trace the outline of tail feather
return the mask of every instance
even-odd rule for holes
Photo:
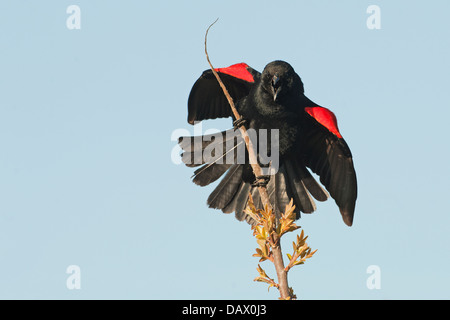
[[[241,192],[237,202],[236,211],[238,213],[240,213],[244,211],[247,205],[249,195],[251,192],[252,187],[249,183],[245,183],[245,187]]]
[[[220,182],[213,192],[209,195],[207,202],[210,208],[223,209],[228,205],[235,195],[242,181],[242,175],[243,165],[234,164],[228,171],[224,178]]]
[[[295,159],[290,159],[286,161],[287,165],[287,170],[291,176],[297,177],[297,180],[301,180],[306,188],[316,200],[321,201],[326,201],[329,196],[327,191],[319,184],[306,167],[302,162]]]
[[[183,136],[178,139],[178,143],[182,150],[188,152],[201,151],[205,149],[209,145],[213,143],[220,143],[225,142],[229,139],[233,139],[235,137],[234,133],[234,129],[224,131],[215,133],[207,135],[199,136]],[[223,141],[217,141],[216,139],[220,133]]]
[[[239,204],[236,208],[235,215],[237,220],[241,221],[245,221],[253,226],[256,222],[252,217],[244,213],[248,203],[249,195],[251,194],[253,201],[254,206],[258,209],[262,209],[263,207],[258,188],[252,186],[248,183],[245,183],[247,186],[241,195],[239,200]],[[245,191],[245,197],[244,193]]]
[[[225,175],[207,199],[207,203],[210,208],[220,209],[225,213],[235,212],[236,218],[241,221],[245,220],[251,224],[255,223],[253,219],[244,213],[248,200],[249,194],[251,194],[256,207],[262,210],[263,206],[258,188],[254,187],[249,183],[247,178],[243,177],[244,169],[244,164],[237,164],[236,151],[233,155],[232,163],[223,163],[230,162],[228,154],[244,143],[241,137],[236,135],[233,129],[209,135],[193,137],[181,137],[178,142],[183,151],[182,158],[184,163],[190,167],[202,166],[193,173],[193,182],[201,186],[209,185]],[[319,201],[325,201],[330,196],[313,177],[301,160],[289,158],[283,160],[277,173],[271,176],[267,185],[267,192],[275,214],[279,218],[292,197],[296,208],[297,219],[301,217],[299,212],[310,213],[316,210],[316,206],[312,197]],[[337,174],[340,179],[342,174]],[[209,157],[204,155],[210,153]]]
[[[284,212],[286,207],[286,205],[288,205],[290,201],[290,197],[288,195],[288,181],[285,180],[291,180],[286,174],[285,168],[286,167],[282,166],[277,173],[274,178],[275,178],[275,186],[276,190],[275,194],[276,198],[276,206],[279,211],[280,212]],[[296,208],[297,211],[299,211],[299,208]]]
[[[245,183],[241,182],[239,185],[235,194],[231,200],[229,202],[223,209],[222,207],[222,212],[226,213],[230,213],[235,212],[238,203],[238,199],[240,195],[245,187]]]
[[[253,188],[251,192],[254,204],[257,209],[263,209],[264,206],[263,206],[262,202],[258,188]]]
[[[182,160],[188,167],[196,167],[206,163],[218,162],[223,163],[224,157],[227,153],[232,151],[243,142],[241,136],[233,128],[222,132],[201,136],[183,136],[178,139],[178,143],[180,147],[184,152],[181,154]]]
[[[313,191],[315,196],[321,200],[327,197],[326,193],[314,179],[304,166],[302,166],[296,162],[289,160],[285,160],[282,164],[276,174],[271,177],[266,187],[275,215],[279,217],[289,203],[292,197],[295,205],[296,218],[300,219],[300,212],[311,213],[317,209],[314,201],[310,194],[310,187]],[[262,202],[257,188],[253,188],[251,192],[254,203],[257,208],[263,208]],[[238,219],[242,221],[245,217],[241,215],[241,212],[236,212]]]
[[[310,174],[306,168],[302,168],[299,164],[289,160],[283,162],[276,174],[271,176],[266,188],[275,214],[279,218],[292,198],[296,207],[296,219],[300,218],[300,212],[311,213],[317,209],[314,201],[310,194],[310,187],[313,191],[316,198],[322,199],[327,195]],[[244,211],[248,201],[249,194],[251,194],[256,207],[262,209],[263,205],[258,188],[250,186],[251,184],[242,180],[243,166],[236,164],[232,166],[208,199],[209,206],[213,208],[220,209],[225,213],[235,212],[236,218],[240,221],[245,220],[251,224],[255,223]]]
[[[193,177],[193,182],[198,185],[202,186],[206,186],[220,178],[232,165],[230,164],[206,164],[195,171]]]
[[[316,207],[314,201],[310,196],[305,186],[302,178],[299,174],[298,166],[294,166],[291,161],[286,161],[284,164],[289,176],[289,183],[292,190],[292,195],[294,199],[295,204],[300,207],[300,210],[305,213],[311,213],[316,210]]]
[[[241,221],[245,218],[246,214],[245,215],[244,211],[247,205],[249,195],[252,187],[249,183],[245,183],[243,182],[241,186],[241,188],[233,200],[234,210],[230,212],[235,212],[235,216],[237,220]]]

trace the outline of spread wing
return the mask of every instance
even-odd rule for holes
[[[346,224],[350,226],[352,225],[357,195],[357,183],[351,151],[340,133],[338,129],[335,115],[328,109],[318,106],[305,108],[305,113],[301,145],[302,154],[304,163],[315,173],[320,176],[320,181],[329,192],[331,196],[335,201],[339,208],[343,219]]]
[[[199,121],[208,119],[223,118],[233,116],[230,107],[221,87],[211,70],[206,70],[194,84],[189,96],[188,103],[188,123],[194,124],[194,121]],[[248,95],[253,85],[260,77],[260,73],[244,63],[239,63],[226,68],[219,68],[215,69],[218,73],[222,81],[226,87],[234,101],[236,101]]]

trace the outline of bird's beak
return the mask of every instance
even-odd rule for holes
[[[274,101],[276,101],[278,93],[279,93],[280,89],[279,80],[281,79],[276,75],[274,75],[272,79],[272,83],[273,97]]]
[[[273,87],[277,87],[277,85],[280,79],[277,75],[274,75],[272,79],[272,85]]]

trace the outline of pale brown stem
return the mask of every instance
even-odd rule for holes
[[[282,299],[285,299],[289,297],[289,289],[287,275],[287,271],[286,271],[284,266],[282,254],[281,246],[280,242],[276,247],[272,247],[273,258],[273,262],[276,270],[278,280],[280,295]],[[282,290],[283,287],[283,292]]]

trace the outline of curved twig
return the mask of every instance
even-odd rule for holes
[[[288,299],[290,296],[286,270],[285,270],[280,243],[278,240],[278,245],[272,248],[274,260],[273,262],[275,267],[279,283],[279,287],[278,288],[280,293],[281,299]],[[207,47],[207,37],[210,29],[218,20],[217,18],[206,30],[205,39],[205,52],[207,60],[212,71],[224,93],[228,101],[234,116],[236,119],[240,119],[241,117],[236,108],[232,98],[221,80],[219,75],[214,68],[209,58]],[[258,163],[256,154],[254,150],[253,145],[244,126],[240,126],[239,129],[246,144],[247,150],[248,150],[250,163],[255,177],[262,176],[262,170]],[[258,190],[260,194],[261,200],[266,209],[273,212],[273,210],[267,190],[265,186],[259,186]]]

